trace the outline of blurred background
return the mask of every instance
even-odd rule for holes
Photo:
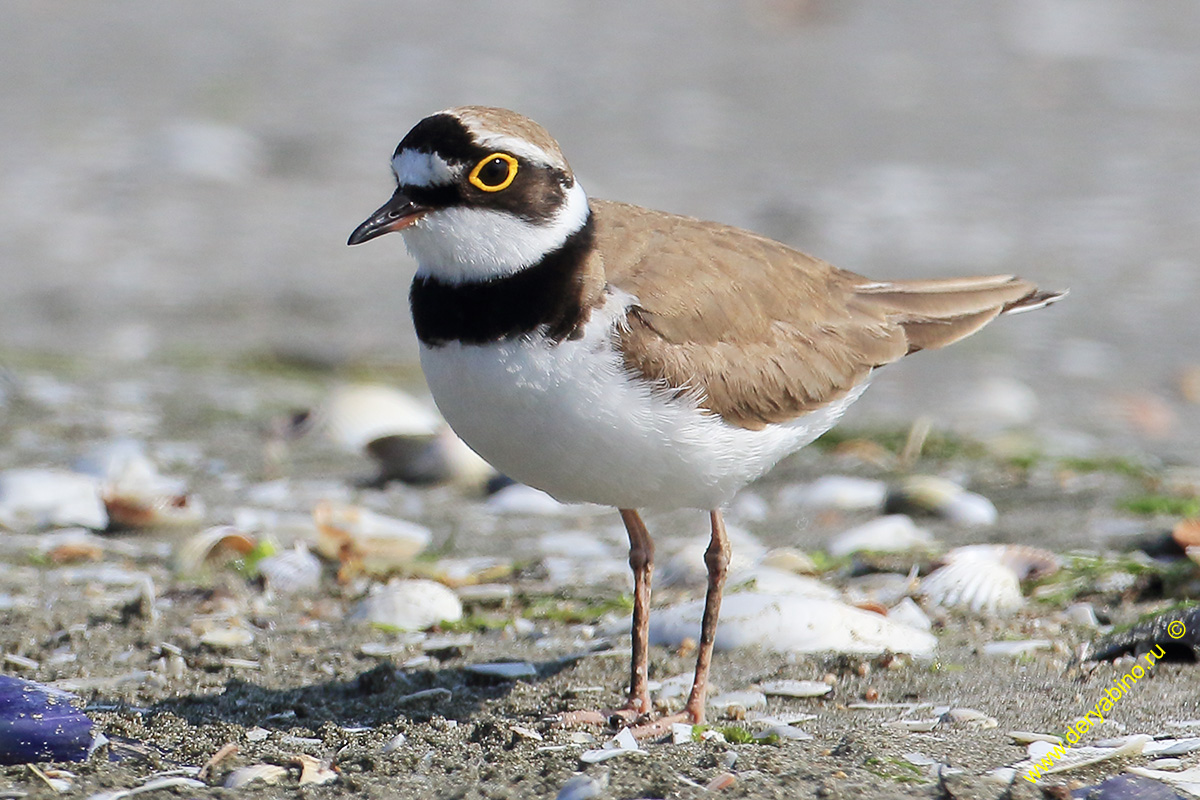
[[[847,421],[861,426],[931,414],[941,423],[980,430],[1016,424],[1036,430],[1047,448],[1076,454],[1133,448],[1175,461],[1200,462],[1200,6],[1187,0],[1014,0],[908,3],[891,0],[746,0],[742,2],[418,3],[371,0],[261,4],[228,1],[83,3],[12,0],[0,8],[0,363],[43,355],[127,372],[144,364],[196,364],[196,370],[263,354],[329,363],[412,366],[416,350],[406,303],[413,266],[398,237],[347,249],[346,236],[393,191],[388,160],[398,140],[423,115],[464,102],[512,107],[538,120],[557,137],[588,193],[753,228],[853,271],[878,278],[1014,272],[1072,295],[1053,309],[1003,321],[943,353],[923,354],[884,371]]]

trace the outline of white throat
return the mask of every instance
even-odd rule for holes
[[[538,262],[548,253],[561,247],[570,235],[582,228],[588,218],[588,199],[579,182],[575,182],[567,191],[562,207],[545,223],[535,224],[503,211],[472,208],[448,208],[429,213],[402,231],[406,246],[418,263],[417,275],[455,284],[481,281],[510,275]]]

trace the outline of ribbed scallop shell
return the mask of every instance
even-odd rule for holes
[[[966,608],[977,613],[992,614],[1007,614],[1019,608],[1024,601],[1020,585],[1021,580],[1048,574],[1059,568],[1058,558],[1047,551],[1020,545],[972,545],[955,549],[945,556],[944,565],[927,576],[920,584],[920,595],[938,605],[949,608]]]

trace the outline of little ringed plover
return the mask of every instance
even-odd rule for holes
[[[919,350],[939,348],[971,334],[999,315],[1041,308],[1062,297],[1011,275],[883,282],[845,271],[767,238],[738,228],[586,196],[554,139],[539,124],[510,110],[466,105],[423,118],[400,142],[391,161],[398,186],[390,200],[351,234],[352,246],[397,230],[419,265],[409,295],[422,366],[437,406],[459,436],[501,472],[567,502],[582,501],[617,507],[628,533],[634,589],[632,662],[628,712],[635,716],[651,712],[647,681],[648,619],[654,546],[637,509],[701,508],[710,512],[712,540],[705,556],[709,579],[694,680],[683,716],[702,722],[709,666],[729,554],[721,508],[738,490],[826,431],[864,391],[875,369]]]

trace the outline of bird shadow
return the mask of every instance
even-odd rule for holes
[[[374,727],[402,720],[425,723],[437,716],[464,721],[479,714],[484,704],[507,696],[517,683],[512,679],[480,674],[466,667],[405,670],[385,662],[346,680],[333,680],[285,689],[268,688],[242,679],[229,680],[221,694],[194,694],[165,699],[150,707],[152,713],[171,713],[196,726],[222,723],[270,729],[308,728],[315,731],[328,723],[343,728]],[[578,656],[531,664],[536,673],[520,677],[525,682],[541,682],[574,665]]]

